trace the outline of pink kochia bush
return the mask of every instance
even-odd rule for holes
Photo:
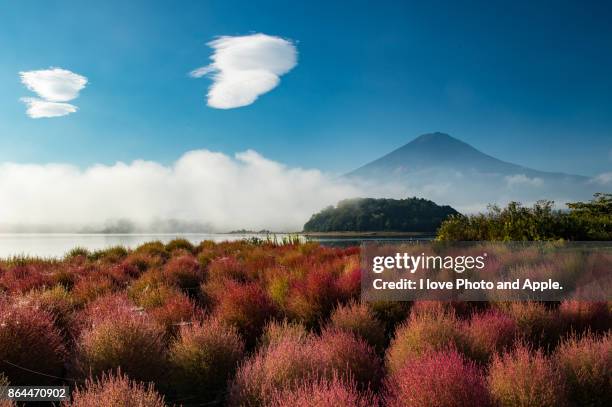
[[[312,341],[310,345],[321,360],[321,364],[328,374],[333,371],[341,376],[349,377],[355,381],[361,388],[368,388],[377,389],[383,377],[383,371],[382,362],[375,352],[373,348],[362,339],[349,332],[328,329],[323,331],[320,336]]]
[[[222,324],[219,320],[210,319],[203,322],[181,327],[178,337],[170,344],[169,356],[172,386],[182,395],[196,397],[203,402],[208,402],[216,400],[225,393],[227,381],[233,374],[244,354],[244,344],[235,328]]]
[[[387,367],[391,372],[395,372],[402,368],[406,360],[412,357],[431,351],[451,349],[463,350],[467,348],[466,339],[460,327],[459,323],[456,319],[453,314],[439,313],[412,314],[408,321],[397,328],[395,335],[387,351],[386,357]]]
[[[518,334],[518,328],[514,319],[499,311],[494,310],[490,310],[479,314],[474,314],[470,320],[464,324],[469,354],[476,360],[484,364],[489,362],[492,356],[509,348],[514,342]]]
[[[261,333],[263,328],[267,321],[276,315],[276,309],[265,291],[256,284],[252,283],[242,284],[231,281],[227,281],[224,288],[225,292],[220,297],[216,306],[214,314],[221,322],[235,326],[244,337],[250,339],[251,346]]]
[[[603,332],[610,328],[612,320],[612,312],[606,302],[592,302],[573,300],[564,300],[559,307],[559,314],[562,321],[565,325],[566,330],[576,333],[581,333],[587,330],[598,332]]]
[[[166,333],[170,335],[174,335],[182,325],[193,323],[202,319],[203,311],[186,295],[179,291],[167,297],[162,305],[153,308],[147,311],[151,318],[165,329]]]
[[[311,347],[299,340],[289,338],[275,342],[260,350],[250,358],[246,360],[238,370],[229,390],[229,406],[259,406],[269,402],[275,392],[296,388],[299,385],[317,379],[320,367],[318,355],[314,353]]]
[[[402,366],[387,379],[386,386],[386,405],[390,407],[430,407],[434,406],[455,407],[480,407],[492,405],[484,376],[475,363],[466,359],[463,355],[454,350],[432,351],[419,355],[409,357]]]
[[[106,407],[110,406],[115,407],[166,407],[163,397],[156,392],[151,384],[147,385],[130,380],[127,376],[120,373],[116,375],[104,374],[99,381],[91,379],[87,380],[84,388],[77,388],[72,394],[72,401],[61,404],[65,407]]]
[[[599,337],[592,334],[586,334],[582,337],[573,336],[560,344],[555,353],[555,360],[564,377],[567,389],[568,398],[574,405],[587,406],[612,406],[612,334],[609,332]]]
[[[315,382],[307,382],[295,389],[275,392],[271,400],[268,405],[271,407],[309,407],[313,406],[322,407],[378,407],[380,404],[378,399],[371,391],[360,391],[354,383],[343,381],[336,377],[331,379],[321,379]]]
[[[511,352],[507,352],[500,356],[495,356],[489,368],[489,386],[494,402],[501,407],[525,406],[542,407],[553,407],[565,404],[564,384],[560,373],[551,361],[540,350],[532,351],[524,345],[517,345]]]
[[[57,378],[62,376],[65,351],[61,334],[55,326],[51,314],[36,306],[18,300],[13,302],[6,299],[0,299],[0,370],[12,386],[56,384]]]
[[[117,296],[110,296],[100,299],[84,311],[84,327],[78,340],[76,352],[77,365],[81,373],[85,376],[91,375],[99,376],[105,372],[113,371],[119,368],[132,379],[146,381],[152,381],[160,379],[166,368],[165,359],[165,353],[164,329],[156,323],[140,309],[128,306],[127,300]]]
[[[203,277],[199,264],[195,258],[191,255],[181,255],[181,256],[171,258],[165,265],[163,275],[165,280],[170,284],[178,287],[188,293],[194,294],[198,291],[200,283]]]
[[[362,340],[347,332],[326,330],[320,337],[311,336],[304,340],[290,336],[261,349],[241,366],[230,389],[230,405],[253,406],[271,403],[271,397],[279,392],[290,391],[308,383],[313,383],[324,378],[330,379],[335,377],[349,384],[354,383],[359,389],[364,390],[377,387],[382,379],[382,362],[373,349]]]
[[[362,303],[351,302],[348,305],[340,306],[334,311],[330,317],[330,327],[340,330],[351,332],[362,338],[378,351],[383,351],[385,344],[385,326],[378,320],[377,320],[373,313],[367,305]]]

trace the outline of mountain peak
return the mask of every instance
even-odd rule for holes
[[[443,141],[450,140],[457,140],[457,139],[450,136],[449,134],[440,132],[434,132],[432,133],[427,133],[419,136],[412,141],[415,142],[425,142],[436,141],[445,140]]]
[[[428,146],[434,147],[449,146],[454,146],[455,148],[461,146],[468,146],[466,143],[446,133],[438,132],[432,132],[434,133],[429,133],[419,136],[408,143],[404,146],[421,146],[419,147]]]
[[[387,173],[405,173],[444,168],[448,170],[457,171],[465,173],[472,171],[483,173],[512,174],[519,174],[534,175],[536,171],[499,160],[482,152],[465,142],[442,132],[434,132],[421,135],[401,147],[374,161],[354,171],[349,175],[369,177]]]

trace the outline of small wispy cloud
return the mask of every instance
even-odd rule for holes
[[[591,179],[590,182],[602,185],[612,185],[612,172],[606,172],[608,173],[603,173],[596,176]]]
[[[541,178],[537,177],[530,178],[524,174],[517,174],[513,175],[504,177],[508,187],[521,186],[529,186],[538,187],[543,185],[543,181]]]
[[[83,76],[61,68],[50,68],[45,70],[23,71],[19,73],[22,83],[31,91],[37,94],[38,98],[30,97],[25,97],[20,99],[28,106],[26,113],[33,118],[44,118],[64,116],[77,111],[77,106],[65,102],[71,101],[79,96],[79,92],[85,87],[88,82],[87,78]]]
[[[296,66],[297,62],[297,50],[293,42],[282,38],[259,33],[245,36],[223,36],[206,44],[214,50],[211,64],[196,69],[190,72],[190,76],[197,78],[207,75],[211,76],[213,82],[207,94],[207,104],[211,107],[221,109],[230,109],[250,105],[261,95],[275,88],[280,82],[280,77]]]

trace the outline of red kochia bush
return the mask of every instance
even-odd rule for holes
[[[127,375],[136,380],[153,381],[161,377],[166,367],[165,356],[164,330],[141,311],[136,309],[128,310],[122,306],[117,308],[114,314],[109,314],[105,312],[93,313],[85,320],[90,322],[82,331],[77,344],[77,364],[80,370],[85,376],[89,374],[98,376],[103,373],[121,368]]]
[[[291,390],[323,378],[331,378],[335,377],[348,383],[354,383],[362,389],[376,388],[381,380],[383,372],[381,360],[370,346],[362,340],[347,332],[326,330],[320,337],[310,337],[305,340],[291,336],[272,343],[258,352],[241,366],[230,389],[230,405],[244,405],[248,406],[265,405],[270,401],[273,394],[287,390]]]
[[[295,389],[276,392],[268,405],[271,407],[308,407],[312,406],[323,407],[376,407],[380,405],[378,398],[371,391],[359,391],[354,383],[346,383],[346,381],[334,378],[332,379],[322,379],[312,383],[306,383]]]
[[[311,346],[307,346],[303,341],[289,337],[261,349],[240,366],[230,387],[228,406],[260,406],[269,403],[274,393],[295,388],[318,378],[318,373],[321,367],[320,359]]]
[[[454,350],[434,351],[408,358],[401,367],[388,378],[386,384],[386,405],[390,407],[429,407],[433,406],[456,407],[475,407],[490,406],[491,402],[484,376],[473,362],[466,360],[461,354]]]
[[[202,279],[202,275],[198,261],[191,255],[183,255],[171,258],[165,265],[163,274],[165,282],[180,288],[190,294],[196,294]]]
[[[43,385],[56,384],[57,380],[53,376],[58,377],[62,376],[65,351],[61,335],[55,326],[51,314],[32,304],[11,302],[7,299],[1,299],[0,304],[0,369],[12,385]]]
[[[103,375],[99,381],[88,379],[84,388],[77,388],[72,394],[72,401],[63,403],[64,407],[144,407],[165,407],[164,398],[156,392],[151,384],[147,385],[130,380],[126,375],[122,375],[120,372],[116,375],[111,374]]]
[[[235,326],[244,337],[249,345],[253,345],[261,333],[263,328],[267,321],[275,316],[276,310],[272,302],[268,296],[259,285],[252,283],[242,284],[232,281],[228,281],[225,286],[225,291],[222,296],[218,299],[218,303],[214,312],[215,316],[219,318],[221,322]]]
[[[505,350],[513,344],[518,334],[518,328],[514,319],[498,311],[490,310],[480,314],[474,314],[470,320],[464,324],[466,333],[470,355],[476,360],[483,363],[487,363],[494,354]]]
[[[612,406],[612,334],[608,333],[600,337],[591,334],[587,334],[580,338],[575,336],[570,338],[559,345],[555,354],[555,360],[563,375],[566,383],[568,399],[575,405],[586,406]]]
[[[310,338],[310,334],[303,324],[283,320],[282,322],[276,321],[271,321],[265,326],[259,342],[259,347],[266,347],[288,339],[294,340],[298,342],[304,342]]]
[[[179,329],[181,325],[200,321],[205,313],[188,297],[180,291],[167,297],[162,305],[153,308],[147,311],[150,316],[161,326],[165,329],[166,333],[173,336]]]
[[[601,332],[610,328],[612,321],[612,313],[609,308],[607,302],[592,302],[573,300],[564,300],[559,307],[559,315],[567,330],[577,333],[581,333],[589,330],[593,332]]]
[[[385,326],[379,321],[378,321],[366,304],[353,302],[347,305],[338,307],[332,314],[330,318],[330,327],[340,330],[351,332],[362,338],[378,351],[383,351],[385,343]]]
[[[50,267],[42,261],[30,260],[28,264],[24,263],[28,260],[20,260],[15,265],[0,275],[0,287],[4,288],[7,291],[15,293],[23,293],[46,285],[50,285],[52,279],[50,273],[44,271]]]
[[[541,302],[521,302],[499,303],[503,311],[515,319],[519,330],[519,334],[530,344],[535,347],[540,347],[545,349],[554,347],[560,338],[561,330],[561,323],[557,315],[553,312],[547,309]]]
[[[70,339],[75,333],[75,306],[74,301],[69,291],[63,286],[59,284],[51,288],[43,290],[36,290],[29,293],[24,299],[34,306],[38,306],[52,315],[55,325],[58,329],[65,339]]]
[[[225,325],[214,319],[210,319],[202,323],[182,327],[176,340],[170,345],[169,358],[172,370],[171,379],[173,387],[183,395],[198,397],[198,400],[206,402],[214,400],[225,393],[227,381],[234,372],[244,352],[244,343],[234,328]]]
[[[316,327],[320,321],[328,317],[340,297],[335,278],[331,271],[323,267],[318,266],[313,268],[302,278],[292,282],[286,301],[285,307],[289,316],[303,323],[308,327]]]
[[[395,335],[387,351],[386,359],[388,368],[391,372],[395,372],[403,366],[405,361],[412,356],[422,354],[428,351],[435,350],[442,350],[453,348],[460,350],[465,350],[467,346],[465,337],[462,332],[458,322],[452,314],[412,314],[408,321],[397,328]]]
[[[523,345],[517,345],[512,351],[494,357],[489,369],[489,375],[488,379],[491,394],[495,403],[502,407],[526,406],[535,407],[553,407],[565,404],[564,387],[561,375],[548,358],[545,357],[541,350],[533,351]]]
[[[381,360],[372,347],[367,344],[363,339],[356,337],[353,333],[328,329],[323,331],[320,337],[313,338],[310,345],[313,349],[313,352],[319,356],[321,367],[328,377],[331,373],[338,374],[341,378],[354,379],[357,384],[362,388],[367,388],[376,389],[379,385],[383,376],[383,369]]]

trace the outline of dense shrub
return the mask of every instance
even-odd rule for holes
[[[405,360],[404,364],[389,377],[386,383],[386,404],[390,407],[428,407],[433,406],[456,407],[479,407],[492,405],[484,376],[474,363],[465,359],[461,354],[454,350],[432,351],[420,355],[412,356]]]
[[[269,321],[264,328],[263,333],[261,336],[259,346],[262,347],[273,345],[284,340],[294,340],[298,342],[305,342],[310,336],[310,334],[303,324],[295,322],[290,322],[284,319],[282,322],[276,321]]]
[[[48,272],[46,272],[52,265],[51,263],[36,259],[18,258],[11,261],[12,265],[0,275],[0,289],[13,293],[24,293],[28,291],[50,285],[52,281]]]
[[[355,382],[360,389],[375,388],[379,385],[383,373],[381,360],[364,341],[347,332],[326,330],[320,337],[310,337],[306,340],[289,336],[262,348],[239,368],[230,390],[230,405],[246,405],[251,406],[264,404],[270,402],[273,395],[282,392],[296,389],[300,386],[315,382],[323,378],[338,378],[348,384]]]
[[[127,315],[131,317],[138,310],[125,294],[121,293],[109,293],[98,298],[91,302],[77,314],[76,318],[81,329],[90,327],[100,321],[112,318],[119,315]]]
[[[568,203],[569,211],[562,211],[554,210],[554,201],[540,201],[530,208],[524,207],[519,202],[512,202],[504,209],[495,206],[491,206],[488,213],[467,216],[459,215],[452,216],[443,222],[437,232],[437,239],[448,241],[523,241],[556,240],[562,239],[582,241],[589,240],[612,240],[612,194],[600,194],[594,194],[594,199],[589,202]]]
[[[71,292],[76,304],[83,305],[103,295],[114,291],[116,288],[111,278],[105,275],[98,273],[91,273],[84,277],[79,279],[75,284]]]
[[[328,317],[339,299],[339,292],[336,286],[335,276],[329,271],[322,267],[315,267],[308,272],[303,278],[292,281],[289,290],[286,302],[285,310],[290,317],[303,323],[308,327],[317,327],[320,322]]]
[[[151,242],[147,242],[139,246],[134,250],[134,254],[144,255],[154,259],[159,263],[163,263],[170,256],[165,246],[162,242],[158,241],[153,241]]]
[[[293,389],[319,378],[318,372],[320,368],[318,355],[313,352],[313,348],[294,338],[288,338],[261,349],[244,363],[240,366],[230,387],[229,398],[229,406],[259,406],[270,402],[273,395],[277,392]]]
[[[103,249],[97,250],[89,254],[88,259],[92,261],[95,261],[107,263],[115,263],[121,260],[126,257],[128,253],[127,249],[121,246],[114,246]]]
[[[550,350],[558,343],[562,329],[562,322],[554,312],[546,308],[542,303],[536,302],[511,302],[507,303],[501,303],[497,305],[515,320],[518,327],[519,333],[528,343],[535,347],[540,347],[546,350]]]
[[[165,246],[166,252],[172,253],[177,250],[181,251],[185,251],[193,253],[195,249],[192,243],[186,239],[180,238],[175,238],[167,243]]]
[[[410,303],[406,302],[392,301],[378,301],[376,302],[368,303],[375,317],[384,324],[386,336],[391,337],[397,325],[405,320],[409,314],[410,310]]]
[[[330,379],[323,379],[313,382],[308,382],[294,389],[275,392],[271,400],[268,405],[271,407],[308,407],[312,406],[323,407],[376,407],[380,405],[378,398],[371,391],[360,391],[354,383],[346,383],[346,381],[335,378]]]
[[[75,302],[72,297],[70,292],[62,285],[57,285],[51,288],[43,290],[38,290],[30,292],[24,300],[30,302],[33,306],[37,306],[51,314],[55,325],[58,329],[65,339],[69,339],[74,333],[75,328],[74,324],[76,312]]]
[[[41,384],[41,377],[55,385],[90,377],[90,396],[83,398],[88,389],[79,388],[80,405],[126,405],[159,405],[159,395],[137,383],[151,381],[170,404],[263,406],[314,405],[371,405],[379,402],[373,393],[393,406],[400,404],[461,405],[469,394],[473,405],[483,404],[481,370],[486,373],[493,404],[534,406],[563,404],[568,398],[570,405],[610,405],[611,303],[567,301],[560,302],[482,303],[428,301],[359,303],[359,247],[334,248],[292,241],[285,244],[262,239],[218,243],[204,242],[192,250],[178,243],[174,248],[158,242],[144,245],[134,251],[112,250],[91,254],[81,251],[59,260],[17,257],[0,261],[0,365],[0,384]],[[511,251],[500,247],[488,249],[492,260],[502,258],[513,266],[538,264],[545,275],[553,269],[538,249]],[[573,272],[581,269],[576,257],[567,256],[558,262]],[[596,273],[606,272],[599,254],[587,260],[597,265]],[[381,358],[383,351],[389,373],[385,379]],[[444,383],[455,375],[463,376],[449,385]],[[434,391],[440,396],[435,399],[428,396]],[[120,394],[133,389],[133,395]]]
[[[207,273],[210,279],[217,280],[228,279],[243,282],[248,281],[243,266],[236,258],[224,256],[225,257],[220,257],[210,261],[207,267]]]
[[[564,300],[559,307],[559,314],[565,329],[577,333],[581,333],[587,330],[598,332],[608,330],[612,324],[612,313],[609,308],[608,303],[604,302],[593,302],[573,300]]]
[[[408,358],[434,350],[445,350],[451,348],[462,350],[467,349],[466,339],[462,333],[458,322],[452,314],[413,314],[406,323],[399,326],[391,343],[387,351],[386,360],[388,368],[392,372],[398,371],[404,364]]]
[[[612,334],[608,333],[600,337],[588,333],[582,337],[574,336],[560,344],[555,354],[556,362],[562,373],[566,383],[568,399],[576,406],[612,406]]]
[[[253,345],[261,333],[263,328],[267,321],[276,315],[276,310],[272,302],[265,292],[255,283],[242,284],[231,281],[225,285],[225,291],[223,295],[219,300],[214,313],[222,322],[235,326],[244,337],[248,345]]]
[[[6,399],[2,399],[1,401],[0,399],[0,407],[15,407],[17,406],[15,402],[11,400]],[[10,382],[9,381],[3,373],[0,373],[0,387],[10,386]]]
[[[165,298],[163,304],[156,307],[150,308],[147,312],[160,326],[164,328],[167,334],[174,335],[182,325],[197,322],[202,319],[204,312],[187,296],[180,291],[172,294]]]
[[[328,329],[323,331],[320,337],[313,338],[309,344],[313,348],[313,352],[317,354],[320,360],[320,367],[328,377],[332,373],[339,375],[340,378],[352,379],[363,389],[368,388],[377,389],[383,376],[383,369],[381,360],[372,347],[367,344],[363,339],[356,337],[353,333]]]
[[[119,308],[108,314],[101,309],[97,312],[91,312],[88,318],[90,324],[83,329],[77,344],[77,365],[83,375],[99,376],[103,373],[120,368],[132,379],[146,381],[154,381],[160,379],[166,366],[165,359],[164,330],[157,324],[153,322],[141,311]]]
[[[469,354],[476,360],[482,363],[488,363],[492,356],[509,348],[514,342],[518,334],[518,328],[515,320],[509,316],[499,311],[492,310],[482,313],[473,315],[472,318],[464,323]]]
[[[217,399],[225,393],[227,381],[234,372],[244,353],[244,344],[234,327],[227,326],[214,319],[203,322],[181,327],[178,337],[170,345],[169,356],[172,387],[185,397],[195,396],[201,401],[207,402]]]
[[[518,345],[511,351],[494,357],[490,366],[488,380],[492,397],[495,403],[502,407],[526,406],[541,407],[551,407],[563,405],[565,402],[563,381],[559,372],[541,350],[532,351],[524,345]]]
[[[83,388],[77,388],[72,394],[72,401],[61,404],[66,407],[107,407],[111,406],[116,407],[165,407],[164,398],[156,392],[151,384],[147,385],[130,380],[127,376],[120,373],[114,374],[104,374],[100,380],[89,379]]]
[[[61,377],[63,372],[65,352],[61,334],[55,326],[52,315],[40,308],[27,303],[11,302],[7,299],[0,299],[0,369],[13,386],[32,385],[48,385],[57,383],[56,377]]]
[[[163,276],[165,281],[171,285],[177,286],[186,292],[192,295],[196,294],[203,276],[198,262],[192,255],[183,255],[171,258],[166,264],[165,263]]]
[[[378,351],[383,351],[385,344],[385,329],[382,323],[375,318],[372,312],[365,304],[353,302],[347,305],[340,306],[333,312],[330,318],[329,326],[336,329],[351,332],[362,338]]]

